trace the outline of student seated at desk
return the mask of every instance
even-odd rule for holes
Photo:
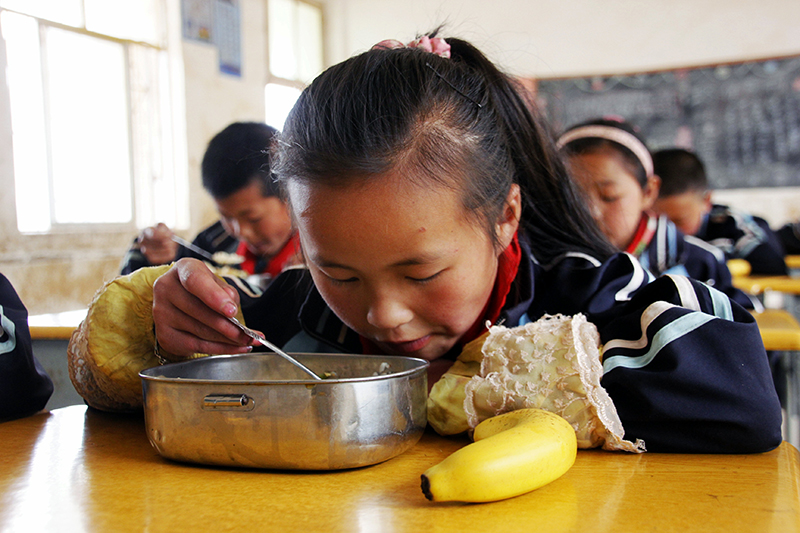
[[[784,250],[787,255],[800,255],[800,221],[796,221],[792,223],[788,223],[781,227],[776,233],[783,246]]]
[[[764,219],[721,205],[713,204],[704,165],[698,156],[687,150],[675,148],[658,151],[653,155],[655,172],[661,179],[661,188],[654,206],[655,210],[666,215],[687,235],[693,235],[723,250],[728,259],[739,258],[747,260],[751,265],[751,274],[776,275],[786,275],[788,271],[783,258],[784,252],[780,241]]]
[[[615,412],[630,443],[644,441],[649,451],[740,453],[768,451],[781,443],[781,413],[758,328],[752,315],[719,291],[685,276],[663,276],[650,282],[640,264],[629,254],[617,253],[599,231],[542,123],[514,81],[467,41],[426,35],[408,44],[388,40],[322,73],[300,96],[275,147],[277,155],[276,177],[286,192],[302,243],[307,269],[286,269],[256,301],[241,309],[248,324],[288,351],[390,354],[418,357],[430,361],[429,382],[434,383],[469,343],[480,340],[488,322],[507,328],[522,327],[549,314],[583,315],[596,326],[604,348],[602,366],[595,375],[610,399],[602,413]],[[152,296],[153,322],[161,359],[179,362],[198,354],[248,353],[256,343],[227,319],[240,311],[240,295],[199,261],[183,258],[141,291],[143,301]],[[542,373],[529,376],[554,395],[565,394]],[[145,365],[154,363],[153,345],[145,346]],[[130,365],[123,369],[132,377],[138,369]]]
[[[28,315],[27,310],[11,283],[4,275],[0,273],[0,421],[23,417],[33,414],[43,409],[53,392],[54,386],[49,376],[34,357],[28,323]]]
[[[277,130],[263,123],[239,122],[230,125],[216,135],[209,143],[202,162],[203,185],[213,198],[222,219],[198,234],[193,244],[213,254],[217,252],[235,253],[244,259],[241,263],[230,265],[252,275],[264,275],[268,280],[280,273],[285,267],[298,262],[299,245],[292,229],[290,217],[286,205],[279,197],[277,188],[272,179],[268,149]],[[194,252],[178,245],[172,239],[173,233],[165,224],[144,229],[123,261],[121,273],[127,274],[142,267],[169,263],[182,257],[203,258]]]
[[[621,250],[631,254],[655,277],[665,274],[678,274],[688,276],[711,285],[747,308],[752,308],[757,304],[742,291],[732,286],[732,280],[723,253],[699,239],[685,235],[666,217],[656,215],[650,210],[659,193],[660,179],[654,172],[651,154],[633,126],[619,119],[610,118],[593,120],[570,128],[559,138],[558,145],[565,156],[572,176],[584,190],[595,218],[611,243]]]

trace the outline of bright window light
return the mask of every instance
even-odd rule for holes
[[[82,0],[0,0],[0,7],[9,9],[32,16],[74,27],[79,27],[83,26],[83,15]]]
[[[40,51],[37,24],[35,19],[9,12],[1,12],[0,24],[6,44],[8,81],[12,110],[12,135],[18,228],[22,232],[34,233],[47,231],[50,226],[50,208],[47,192],[49,188],[43,99],[41,70],[39,66]]]
[[[266,123],[271,126],[281,131],[285,121],[301,92],[298,88],[272,83],[266,85],[265,92]]]
[[[271,76],[307,83],[321,72],[323,64],[322,39],[322,13],[319,6],[297,0],[268,0],[269,63]]]
[[[54,211],[54,221],[58,223],[124,223],[132,220],[131,189],[131,169],[129,153],[128,114],[126,95],[126,62],[123,47],[118,43],[96,39],[72,32],[52,28],[47,31],[47,46],[52,161],[52,193],[58,199]]]
[[[273,76],[288,79],[294,79],[297,75],[297,53],[294,36],[294,0],[268,0],[268,16],[269,62],[270,71]]]
[[[0,24],[7,60],[6,76],[10,99],[14,181],[18,230],[25,234],[36,233],[86,231],[82,226],[145,226],[162,220],[181,227],[186,224],[184,181],[178,178],[173,154],[171,93],[168,51],[134,41],[160,40],[162,27],[161,0],[118,0],[129,7],[125,17],[115,19],[110,11],[104,11],[102,0],[77,0],[81,27],[85,8],[88,22],[92,11],[95,36],[66,27],[63,19],[58,26],[47,21],[62,19],[77,5],[71,0],[0,0],[0,6],[35,14],[39,18],[0,9]],[[98,34],[114,34],[112,39]]]
[[[83,0],[85,6],[86,26],[88,30],[122,39],[127,39],[159,45],[165,41],[164,29],[159,24],[162,19],[159,12],[161,5],[160,0]]]

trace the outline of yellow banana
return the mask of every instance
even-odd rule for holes
[[[555,480],[567,472],[574,463],[577,452],[577,442],[575,432],[571,425],[560,416],[540,409],[519,409],[484,420],[475,429],[473,437],[476,441],[455,452],[438,464],[428,469],[422,476],[422,491],[429,500],[442,501],[488,502],[514,497],[536,489]]]

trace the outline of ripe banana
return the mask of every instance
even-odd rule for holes
[[[475,429],[473,437],[476,441],[455,452],[438,464],[428,469],[422,476],[422,491],[429,500],[437,501],[489,502],[514,497],[536,489],[562,476],[574,463],[577,452],[577,443],[575,431],[569,423],[560,416],[540,409],[519,409],[484,420]]]

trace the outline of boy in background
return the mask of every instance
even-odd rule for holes
[[[785,254],[800,255],[800,219],[798,221],[787,223],[776,232],[784,248]]]
[[[683,149],[673,148],[654,153],[654,171],[661,179],[661,188],[654,206],[655,211],[666,214],[685,235],[693,235],[721,249],[728,259],[739,258],[747,260],[751,266],[753,274],[784,275],[788,273],[784,260],[784,252],[779,240],[764,219],[725,206],[712,203],[710,190],[703,163],[694,153]]]
[[[212,255],[218,252],[235,253],[243,259],[239,264],[231,265],[250,275],[262,276],[267,280],[276,276],[286,267],[298,261],[299,245],[293,230],[287,207],[280,197],[271,173],[268,148],[277,131],[266,124],[253,122],[238,122],[230,125],[216,135],[209,143],[202,162],[202,184],[213,198],[221,219],[198,235],[192,243]],[[127,274],[142,267],[169,263],[183,257],[205,258],[173,241],[173,233],[163,222],[155,226],[144,229],[124,258],[120,273]]]

